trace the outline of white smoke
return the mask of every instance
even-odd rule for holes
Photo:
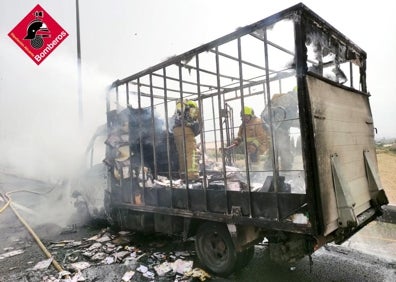
[[[47,186],[28,181],[25,188],[18,184],[18,179],[28,178],[42,181],[55,188],[51,192],[41,196],[20,193],[22,199],[26,196],[36,204],[31,205],[34,214],[26,214],[22,209],[22,214],[28,217],[30,223],[36,226],[52,222],[59,226],[63,227],[70,223],[71,218],[77,211],[74,205],[75,200],[72,196],[72,192],[79,187],[74,187],[66,180],[73,179],[82,173],[86,163],[84,154],[90,139],[97,127],[105,123],[106,117],[105,94],[114,77],[106,77],[95,68],[82,65],[82,95],[83,115],[81,121],[79,117],[78,108],[77,58],[55,50],[39,67],[11,42],[3,48],[1,53],[0,88],[0,172],[11,173],[16,176],[16,184],[12,184],[12,190],[24,189],[41,192],[48,191]],[[24,205],[24,201],[19,201],[19,205]],[[3,187],[5,192],[8,187]]]
[[[81,121],[79,116],[78,109],[77,59],[70,56],[65,56],[53,53],[40,66],[36,66],[30,59],[14,46],[2,50],[4,57],[2,61],[3,69],[1,75],[3,82],[0,87],[0,118],[1,122],[0,131],[0,169],[9,170],[20,175],[42,180],[51,180],[68,177],[77,170],[89,139],[97,127],[105,122],[105,100],[106,86],[111,83],[111,78],[105,77],[96,70],[86,66],[82,67],[83,103],[83,115]],[[4,66],[10,66],[23,71],[5,70]]]

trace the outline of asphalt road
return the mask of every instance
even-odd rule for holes
[[[285,265],[278,265],[270,262],[267,248],[265,244],[256,246],[253,259],[247,267],[227,278],[212,277],[209,281],[338,281],[387,281],[392,282],[396,280],[396,225],[389,223],[376,221],[365,228],[341,246],[331,245],[322,248],[312,255],[312,265],[308,257],[291,266]],[[82,224],[81,219],[73,208],[73,203],[68,190],[60,190],[59,186],[54,186],[42,182],[19,178],[12,175],[0,174],[0,192],[4,193],[10,191],[23,189],[41,193],[41,195],[24,192],[11,194],[21,215],[30,223],[46,246],[52,241],[67,240],[80,240],[98,232],[100,228]],[[46,281],[41,278],[49,273],[57,273],[52,266],[45,273],[28,271],[34,264],[47,258],[9,208],[0,214],[0,255],[4,253],[11,248],[25,251],[22,254],[0,260],[0,281]],[[89,267],[82,271],[86,281],[121,281],[122,276],[131,266],[120,264]],[[161,238],[162,244],[157,251],[165,251],[160,248],[172,249],[176,245],[191,249],[193,245],[190,241],[182,244],[178,241]],[[159,240],[156,236],[141,241],[142,248],[152,249],[152,244]],[[77,224],[77,233],[61,234],[63,230],[73,223]],[[132,281],[151,281],[136,274]],[[166,280],[165,278],[155,278],[154,281],[175,281],[174,278]],[[194,266],[200,266],[195,258]],[[0,208],[5,204],[0,201]]]

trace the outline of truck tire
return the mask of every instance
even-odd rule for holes
[[[200,262],[211,272],[221,276],[226,277],[235,271],[238,267],[238,255],[235,249],[232,239],[226,226],[222,224],[210,222],[206,222],[200,226],[196,235],[195,244],[195,248]]]

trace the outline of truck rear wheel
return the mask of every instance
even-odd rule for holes
[[[208,222],[200,226],[196,235],[195,246],[198,257],[201,263],[210,271],[220,276],[226,277],[236,270],[238,262],[238,255],[231,237],[228,230],[225,225],[217,223]]]

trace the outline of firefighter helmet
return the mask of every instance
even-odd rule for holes
[[[195,101],[184,99],[182,103],[179,99],[177,102],[176,107],[177,111],[181,111],[180,112],[190,108],[198,108],[197,103]],[[183,106],[184,104],[185,108]]]
[[[190,107],[197,108],[198,107],[196,102],[191,100],[186,100],[185,104]]]
[[[254,115],[254,111],[253,108],[252,108],[248,106],[244,106],[243,112],[242,110],[241,113],[241,117],[242,115],[246,115],[253,116]]]
[[[34,39],[36,36],[37,31],[42,27],[43,23],[42,21],[38,21],[36,20],[29,24],[29,25],[27,29],[27,34],[24,39]]]

